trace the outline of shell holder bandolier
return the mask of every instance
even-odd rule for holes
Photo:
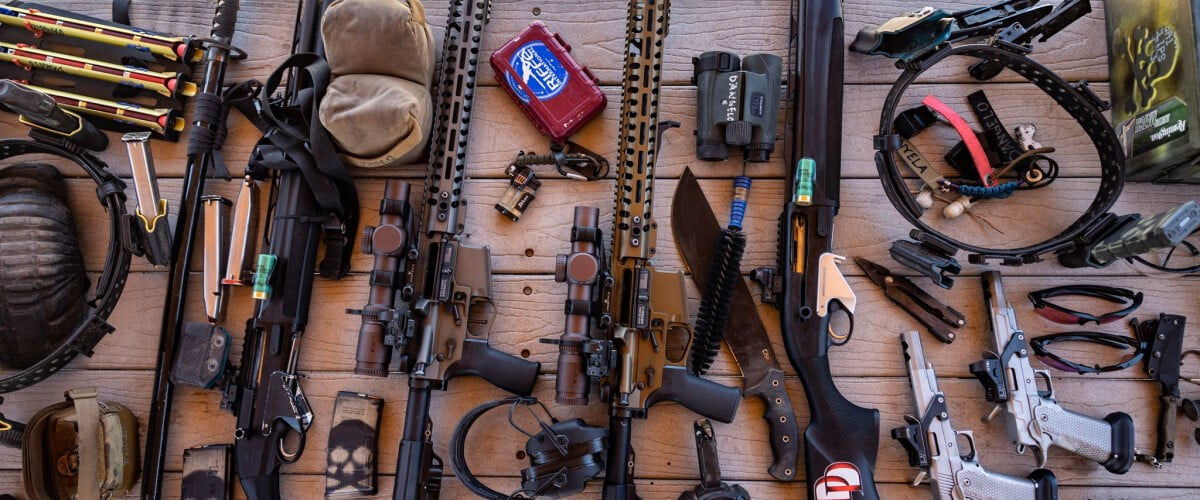
[[[198,86],[189,80],[204,48],[211,40],[154,33],[124,24],[86,16],[46,5],[14,1],[0,6],[0,64],[0,77],[22,82],[50,96],[67,109],[88,115],[103,129],[124,132],[147,130],[166,140],[177,141],[186,123],[182,115],[187,99],[197,94]]]

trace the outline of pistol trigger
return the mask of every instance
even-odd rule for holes
[[[911,485],[915,487],[919,487],[924,480],[925,480],[928,475],[927,471],[922,470],[913,478]]]

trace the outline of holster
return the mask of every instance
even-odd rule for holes
[[[96,388],[81,388],[66,392],[66,401],[42,409],[28,422],[22,443],[23,455],[23,482],[30,500],[98,500],[125,495],[138,479],[138,428],[133,412],[121,404],[98,401]]]

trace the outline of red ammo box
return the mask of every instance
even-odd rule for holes
[[[548,136],[555,142],[562,142],[604,109],[606,100],[591,72],[571,58],[569,45],[564,42],[558,34],[550,32],[545,24],[536,21],[496,51],[489,59],[497,81],[513,99],[541,133]]]

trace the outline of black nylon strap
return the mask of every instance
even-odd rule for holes
[[[879,136],[898,134],[894,121],[896,110],[906,90],[925,71],[948,57],[965,56],[996,63],[1012,70],[1036,85],[1052,98],[1078,122],[1096,147],[1100,160],[1101,178],[1096,197],[1080,218],[1060,233],[1044,242],[1019,248],[1005,249],[984,248],[957,240],[935,230],[919,219],[923,211],[907,188],[894,155],[883,150],[877,151],[875,158],[879,175],[888,199],[902,216],[913,225],[922,237],[971,253],[968,258],[971,263],[980,264],[999,259],[1004,265],[1018,265],[1040,261],[1043,255],[1052,252],[1069,250],[1073,245],[1073,239],[1098,223],[1115,202],[1123,188],[1125,159],[1121,145],[1107,118],[1092,100],[1052,71],[1022,54],[1003,47],[983,44],[969,44],[956,46],[947,46],[907,67],[890,91],[884,103],[879,126]]]
[[[329,68],[324,59],[313,53],[297,53],[285,60],[269,77],[260,92],[257,113],[265,129],[263,139],[257,144],[250,164],[270,170],[298,170],[305,179],[317,203],[331,217],[322,224],[325,243],[325,255],[318,268],[322,277],[338,280],[349,272],[351,252],[359,209],[359,202],[354,184],[317,115],[320,102],[329,80]],[[284,75],[290,72],[300,81],[310,82],[311,87],[297,91],[297,102],[279,104],[270,100],[281,83]],[[307,132],[296,125],[279,117],[276,110],[285,106],[298,110],[308,128]]]
[[[61,345],[45,358],[19,373],[0,379],[0,394],[22,389],[45,379],[60,370],[79,354],[91,357],[95,347],[103,337],[115,329],[106,321],[115,307],[127,280],[132,254],[122,243],[125,224],[122,222],[126,214],[124,184],[108,170],[103,161],[69,143],[57,144],[21,139],[0,139],[0,160],[31,154],[53,155],[66,159],[80,166],[98,185],[97,193],[101,204],[109,216],[109,241],[105,262],[86,316]]]

